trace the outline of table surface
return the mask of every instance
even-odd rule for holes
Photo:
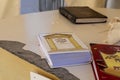
[[[74,32],[89,48],[89,43],[104,43],[105,40],[107,36],[107,30],[109,29],[108,24],[108,22],[107,23],[91,24],[74,24],[72,23],[68,20],[62,16],[61,16],[57,10],[53,10],[55,11],[48,11],[36,13],[34,13],[18,16],[4,19],[0,21],[0,40],[4,40],[19,41],[24,43],[27,45],[23,48],[29,50],[30,50],[44,57],[44,56],[41,52],[38,45],[39,45],[37,38],[37,35],[40,33],[50,33],[67,32]],[[89,64],[84,65],[70,66],[64,67],[81,80],[95,80],[94,77],[91,65]],[[115,9],[99,8],[93,8],[97,11],[103,14],[108,16],[108,21],[110,20],[115,17],[119,17],[120,11],[119,9]]]

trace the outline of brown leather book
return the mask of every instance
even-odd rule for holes
[[[75,23],[102,23],[107,21],[107,16],[104,15],[86,6],[84,7],[76,6],[72,7],[74,6],[70,7],[60,7],[59,10],[60,14],[61,14],[72,22]]]

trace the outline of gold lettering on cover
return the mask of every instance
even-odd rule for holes
[[[120,52],[117,52],[112,54],[108,54],[101,52],[100,53],[107,67],[104,69],[104,72],[115,76],[120,77]]]
[[[113,66],[114,70],[120,70],[120,66]]]

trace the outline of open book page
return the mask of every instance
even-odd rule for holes
[[[49,77],[50,79],[38,79],[39,80],[48,80],[52,79],[53,80],[59,80],[59,78],[52,74],[34,65],[18,57],[14,55],[10,52],[0,47],[0,80],[30,80],[30,72],[36,72],[46,77]]]
[[[30,72],[30,80],[52,80],[42,75],[38,74],[34,72]]]

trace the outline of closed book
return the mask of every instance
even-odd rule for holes
[[[45,33],[47,34],[39,34],[38,38],[42,52],[44,53],[47,60],[50,66],[50,67],[55,68],[55,67],[70,66],[84,64],[89,63],[91,60],[91,56],[90,52],[85,44],[77,37],[76,36],[75,34],[71,33],[47,33],[49,34]]]
[[[120,46],[116,45],[100,44],[91,44],[91,49],[93,57],[93,60],[92,65],[96,80],[120,80]]]
[[[80,23],[102,23],[107,21],[107,16],[104,15],[94,10],[89,7],[85,6],[86,7],[75,6],[71,6],[73,7],[60,7],[59,10],[60,14],[61,14],[65,17],[72,22],[77,24]]]

